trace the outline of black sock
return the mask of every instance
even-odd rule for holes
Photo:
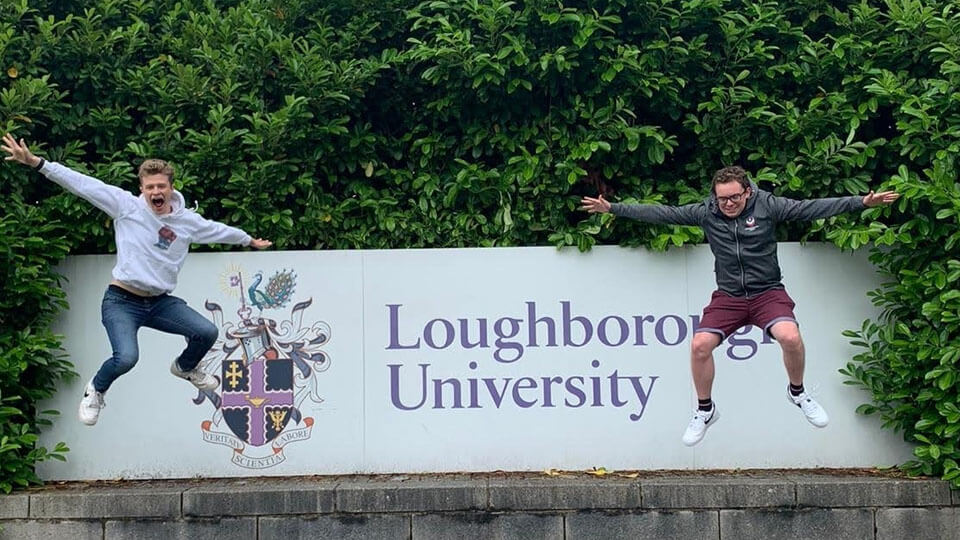
[[[711,410],[713,407],[713,403],[711,398],[704,399],[698,399],[698,410],[707,411]]]
[[[800,385],[796,386],[791,383],[789,385],[789,391],[792,396],[798,396],[805,391],[802,382]]]

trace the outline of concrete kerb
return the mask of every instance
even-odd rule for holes
[[[255,481],[243,480],[205,487],[203,486],[186,489],[183,493],[183,516],[206,517],[222,515],[222,508],[230,508],[233,516],[245,516],[332,513],[335,508],[335,492],[338,481],[322,481],[313,482],[301,481],[285,482],[274,480],[262,483]]]
[[[640,483],[636,480],[619,478],[589,479],[570,477],[539,477],[541,478],[493,479],[489,480],[489,509],[496,511],[521,510],[571,510],[594,509],[635,509],[641,507]]]
[[[15,493],[8,495],[0,495],[0,519],[16,519],[29,517],[29,497],[27,494]]]
[[[80,538],[213,537],[225,527],[241,536],[256,531],[260,539],[314,537],[448,538],[452,537],[599,538],[670,536],[689,538],[745,537],[788,538],[782,532],[809,538],[895,538],[897,533],[913,529],[934,533],[960,528],[960,506],[946,481],[878,476],[754,471],[742,473],[657,473],[611,474],[600,478],[581,473],[563,474],[557,477],[534,473],[513,473],[221,479],[57,484],[0,497],[0,539],[65,537]]]
[[[801,478],[793,478],[797,488],[797,502],[800,507],[838,507],[941,506],[949,506],[953,503],[948,483],[937,480],[921,479],[835,478]]]
[[[692,476],[661,479],[640,482],[644,508],[655,509],[709,509],[732,508],[790,507],[796,506],[796,484],[786,479],[772,478],[708,478]]]
[[[30,519],[72,519],[135,518],[182,518],[181,509],[182,489],[158,487],[149,489],[139,488],[130,489],[126,488],[86,489],[68,492],[51,491],[30,495]]]
[[[427,476],[411,477],[403,475],[392,477],[382,477],[343,481],[336,486],[336,512],[353,513],[424,512],[443,512],[487,509],[487,479],[456,476],[431,477]]]
[[[578,472],[553,477],[535,473],[515,473],[309,477],[267,477],[263,478],[132,481],[128,487],[120,483],[74,483],[31,489],[0,497],[0,518],[66,519],[147,517],[166,518],[217,516],[222,508],[230,508],[233,515],[283,515],[290,514],[498,511],[715,509],[722,508],[913,507],[958,505],[960,493],[949,488],[949,484],[940,480],[874,476],[847,476],[840,474],[792,474],[756,472],[714,474],[638,473],[636,478],[613,475],[598,478]]]

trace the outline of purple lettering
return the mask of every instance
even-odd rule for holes
[[[416,410],[423,406],[426,400],[427,394],[426,390],[427,382],[427,369],[430,364],[419,364],[422,373],[421,384],[421,400],[417,405],[409,406],[404,405],[400,398],[401,390],[400,392],[399,371],[402,366],[401,364],[388,364],[390,375],[391,401],[394,407],[403,410]]]
[[[399,323],[398,321],[399,309],[403,304],[388,304],[390,335],[390,341],[386,349],[419,349],[420,345],[419,338],[414,345],[400,345],[399,340]]]
[[[497,389],[494,383],[495,379],[489,378],[484,378],[483,380],[493,401],[495,406],[499,408],[510,382],[513,378],[507,378],[503,379],[503,385],[501,389]]]
[[[641,406],[638,414],[630,414],[629,417],[631,421],[637,421],[642,417],[646,407],[654,385],[659,376],[649,376],[650,384],[645,390],[642,385],[641,377],[624,377],[629,380],[630,380]]]
[[[731,334],[727,341],[730,345],[726,351],[728,357],[735,360],[746,360],[752,357],[758,351],[758,346],[755,340],[749,339],[738,339],[738,336],[744,336],[752,331],[753,325],[748,325]],[[748,350],[747,354],[736,354],[736,348],[746,346]]]
[[[463,408],[461,397],[461,385],[459,380],[454,378],[444,380],[434,379],[434,409],[440,409],[444,408],[443,397],[444,393],[442,389],[444,385],[449,384],[453,390],[454,395],[452,408]]]
[[[639,316],[633,316],[635,326],[636,338],[634,345],[640,346],[644,346],[648,344],[644,340],[644,333],[643,324],[646,322],[655,322],[655,317],[648,315],[643,317]]]
[[[575,386],[572,384],[575,380],[579,380],[581,384],[584,382],[584,378],[580,376],[574,376],[567,379],[565,386],[568,392],[576,396],[580,400],[575,404],[570,402],[569,398],[565,398],[564,402],[569,407],[577,408],[583,406],[586,401],[586,394],[583,392],[582,387]]]
[[[495,322],[494,326],[494,330],[498,338],[495,342],[497,348],[494,354],[494,358],[498,361],[504,363],[510,363],[520,359],[523,354],[523,347],[519,342],[513,341],[504,341],[504,339],[510,339],[514,337],[519,333],[522,320],[507,317],[503,317]],[[516,352],[516,357],[509,359],[505,357],[502,353],[504,349],[512,350]],[[505,323],[509,323],[509,330],[505,331],[503,327]]]
[[[485,348],[489,347],[487,333],[487,318],[477,318],[479,335],[477,343],[469,343],[468,320],[463,318],[457,320],[460,322],[460,342],[462,347],[466,349],[471,349],[479,346],[480,347]]]
[[[687,327],[683,319],[675,315],[665,315],[658,320],[655,327],[655,333],[657,338],[660,343],[671,346],[676,345],[683,341],[686,337],[687,333]],[[675,321],[677,328],[677,338],[674,342],[667,341],[664,331],[664,322],[669,319]]]
[[[610,376],[608,377],[610,381],[611,395],[611,404],[616,407],[621,407],[628,402],[619,400],[619,382],[618,371],[614,370]]]
[[[547,332],[547,347],[557,347],[555,322],[552,318],[548,317],[537,318],[536,307],[536,303],[529,300],[526,304],[528,308],[527,314],[528,328],[528,347],[538,347],[538,325],[544,322]]]
[[[558,376],[556,377],[542,377],[544,392],[544,407],[555,407],[552,400],[552,384],[563,384],[563,378]]]
[[[622,345],[629,337],[629,327],[627,322],[619,316],[611,315],[602,319],[597,326],[597,336],[602,343],[608,346],[616,347]],[[619,328],[619,338],[617,342],[613,343],[608,339],[607,330],[607,323],[612,320],[616,321]]]
[[[455,330],[452,324],[448,320],[437,318],[428,322],[424,329],[424,339],[428,346],[434,349],[444,349],[448,347],[453,343]],[[434,340],[434,331],[435,323],[439,323],[442,325],[446,333],[446,335],[442,345],[438,346]]]
[[[513,390],[513,397],[518,406],[522,408],[529,408],[535,405],[537,402],[536,400],[528,401],[522,398],[520,394],[521,390],[535,389],[537,386],[536,382],[533,378],[527,377],[522,377],[516,380]]]
[[[562,311],[563,335],[563,340],[564,346],[581,347],[589,343],[592,338],[593,332],[592,324],[587,318],[580,316],[571,317],[570,301],[561,301]],[[572,338],[572,322],[578,323],[581,327],[583,331],[583,341],[579,343],[575,343]]]
[[[601,380],[599,377],[594,376],[590,378],[592,384],[593,396],[593,400],[592,407],[603,407],[601,392],[601,386],[600,388]],[[591,366],[594,368],[598,368],[600,366],[600,362],[596,359],[591,362]]]
[[[478,380],[475,378],[469,378],[470,398],[470,404],[469,408],[480,408],[478,401]],[[479,365],[475,362],[469,362],[468,367],[472,370],[476,370]]]

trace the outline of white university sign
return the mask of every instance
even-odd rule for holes
[[[82,387],[111,352],[100,318],[100,303],[114,261],[112,256],[71,256],[63,266],[70,310],[58,321],[66,349],[81,378],[63,386],[46,406],[64,414],[42,438],[43,445],[65,441],[71,449],[67,462],[41,463],[40,474],[47,480],[513,470],[766,468],[853,467],[889,465],[910,459],[911,448],[873,419],[853,413],[870,396],[844,383],[838,371],[858,351],[840,334],[876,314],[865,293],[880,283],[864,253],[842,253],[830,246],[781,244],[779,255],[807,348],[806,385],[831,414],[826,429],[812,428],[786,397],[787,382],[778,345],[753,327],[730,336],[715,352],[717,371],[713,395],[723,417],[698,446],[688,449],[679,441],[695,403],[689,371],[689,343],[713,288],[713,259],[706,245],[660,253],[603,246],[589,253],[543,248],[285,252],[240,252],[190,255],[176,293],[219,327],[219,340],[200,365],[221,380],[218,389],[199,392],[166,370],[185,345],[182,337],[141,329],[139,365],[113,383],[97,426],[84,427],[75,418]]]

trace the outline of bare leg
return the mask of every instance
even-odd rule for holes
[[[703,400],[711,397],[711,393],[715,372],[715,366],[712,352],[721,343],[721,335],[711,332],[696,332],[693,337],[691,349],[691,372],[698,399]]]
[[[783,353],[783,359],[790,383],[796,386],[802,385],[805,365],[805,349],[799,331],[798,325],[792,321],[781,321],[774,324],[770,329],[770,333],[780,345]]]

